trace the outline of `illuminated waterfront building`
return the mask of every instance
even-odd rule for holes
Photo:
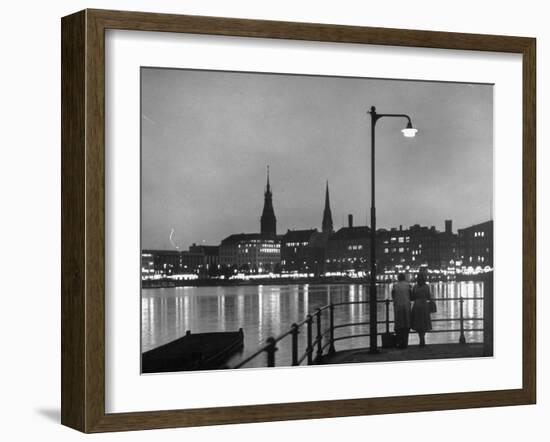
[[[280,241],[276,234],[276,219],[273,207],[272,199],[273,195],[271,190],[268,166],[267,173],[267,182],[264,194],[264,205],[260,221],[260,233],[248,233],[232,234],[222,240],[219,249],[219,262],[221,266],[229,267],[233,267],[246,273],[267,273],[275,271],[280,272],[281,252],[281,248]]]
[[[288,230],[286,234],[281,237],[281,263],[283,271],[290,272],[296,272],[319,275],[323,269],[324,245],[318,243],[319,233],[316,229],[309,229],[305,230]]]
[[[329,187],[327,180],[325,191],[325,200],[321,225],[321,233],[315,228],[300,230],[288,230],[286,234],[281,237],[281,263],[283,271],[289,273],[297,273],[318,276],[324,274],[326,269],[325,257],[327,244],[329,239],[334,233],[332,215],[330,204]]]
[[[412,268],[426,267],[431,268],[441,268],[441,246],[440,242],[442,235],[434,226],[429,227],[416,224],[407,229],[403,230],[402,226],[388,230],[384,229],[380,229],[377,233],[378,244],[377,245],[380,270],[393,270],[407,267]]]
[[[189,251],[192,253],[202,254],[204,258],[203,263],[206,269],[210,269],[212,267],[219,265],[219,246],[207,245],[201,245],[193,244],[189,247]]]
[[[245,272],[260,273],[267,273],[280,270],[281,255],[280,250],[280,243],[277,238],[267,237],[260,233],[252,233],[250,234],[243,233],[230,235],[221,242],[219,261],[222,266],[231,266],[237,269]]]
[[[171,250],[142,250],[142,279],[157,279],[170,278],[174,279],[183,278],[196,274],[204,263],[204,254],[187,251]]]
[[[348,226],[340,229],[330,237],[327,243],[325,257],[326,271],[330,273],[351,271],[358,272],[366,272],[369,265],[367,265],[370,255],[370,228],[367,226],[353,226],[353,215],[348,215]]]
[[[462,268],[478,268],[493,267],[493,221],[491,220],[458,230],[458,256],[460,264]]]
[[[439,267],[443,269],[449,269],[455,266],[458,255],[458,235],[452,232],[452,220],[445,220],[445,230],[439,236]]]
[[[150,251],[142,251],[141,258],[141,276],[142,280],[153,279],[155,271],[154,264],[154,254]]]

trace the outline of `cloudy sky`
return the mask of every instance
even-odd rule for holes
[[[453,219],[454,230],[490,219],[493,187],[493,87],[489,85],[269,74],[142,68],[142,248],[171,248],[170,233],[174,228],[173,240],[184,250],[192,243],[216,244],[232,233],[259,232],[267,167],[269,163],[278,234],[293,229],[321,227],[325,182],[329,181],[332,211],[335,229],[347,223],[347,213],[353,213],[356,225],[365,225],[370,204],[370,116],[366,113],[373,104],[379,113],[408,113],[419,131],[415,139],[404,138],[400,131],[405,125],[405,120],[390,118],[379,120],[376,127],[376,173],[377,215],[379,227],[407,226],[418,223],[443,229],[444,219]]]

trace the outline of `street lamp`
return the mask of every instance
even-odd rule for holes
[[[370,231],[371,247],[370,254],[371,258],[370,285],[369,298],[370,314],[369,318],[370,326],[370,342],[369,353],[378,353],[377,344],[378,329],[377,312],[376,272],[376,219],[375,196],[375,131],[376,123],[380,118],[389,117],[403,118],[407,119],[407,126],[402,131],[403,135],[408,138],[414,137],[418,131],[412,125],[411,118],[405,114],[380,114],[376,112],[376,109],[373,105],[370,110],[371,120],[371,222]]]

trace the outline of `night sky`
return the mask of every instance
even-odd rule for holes
[[[326,179],[329,181],[332,212],[335,230],[347,224],[347,214],[352,212],[356,225],[366,225],[370,203],[370,116],[366,113],[373,104],[379,113],[408,113],[419,132],[415,138],[404,138],[400,131],[406,124],[405,120],[390,118],[380,119],[376,127],[376,190],[378,227],[410,226],[418,223],[443,229],[444,219],[453,219],[453,230],[491,219],[493,185],[493,87],[489,85],[348,78],[142,68],[142,248],[171,249],[170,232],[174,229],[173,241],[183,250],[193,243],[218,245],[229,234],[259,232],[267,165],[269,164],[278,234],[290,229],[321,228]]]

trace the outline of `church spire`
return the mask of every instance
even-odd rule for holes
[[[323,214],[322,229],[322,233],[333,233],[333,226],[332,215],[330,207],[329,188],[328,183],[328,179],[326,183],[325,201],[325,205]]]
[[[264,204],[263,211],[261,217],[261,234],[267,236],[276,236],[276,218],[274,212],[272,200],[272,194],[270,184],[269,170],[269,166],[267,166],[267,182],[266,189],[264,195]]]

